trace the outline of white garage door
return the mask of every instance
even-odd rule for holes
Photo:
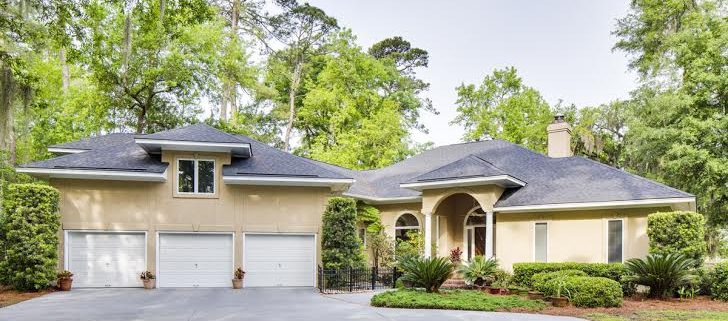
[[[138,287],[143,285],[139,278],[139,274],[146,270],[145,250],[146,240],[144,233],[106,233],[84,232],[68,232],[67,246],[67,269],[74,273],[74,287]]]
[[[316,254],[315,236],[309,235],[250,234],[246,234],[244,242],[244,262],[246,273],[244,283],[246,287],[281,286],[314,286]]]
[[[187,234],[168,233],[159,235],[159,250],[158,287],[230,287],[233,276],[233,238],[231,234]]]

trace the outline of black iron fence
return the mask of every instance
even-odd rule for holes
[[[396,280],[401,276],[401,272],[395,267],[389,268],[378,268],[374,267],[368,268],[325,269],[319,266],[318,269],[318,287],[321,293],[338,293],[357,292],[375,290],[379,289],[394,288]]]

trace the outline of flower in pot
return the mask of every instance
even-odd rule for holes
[[[234,274],[234,278],[232,280],[233,288],[236,289],[240,289],[242,288],[242,284],[245,273],[242,269],[243,268],[238,267],[235,272]]]
[[[58,287],[59,287],[61,291],[70,291],[72,286],[72,281],[73,281],[72,277],[73,275],[70,271],[66,270],[63,270],[57,274],[58,283]]]
[[[566,288],[566,282],[564,277],[551,281],[554,286],[554,291],[553,295],[549,297],[549,299],[555,307],[563,307],[567,306],[569,301],[568,296],[568,288]],[[562,296],[562,291],[566,292],[567,296]]]
[[[145,271],[140,274],[140,278],[143,282],[145,290],[146,289],[153,289],[155,286],[155,275],[151,272],[149,271]]]

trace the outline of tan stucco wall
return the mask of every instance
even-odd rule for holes
[[[671,208],[639,208],[633,209],[549,212],[541,213],[495,213],[497,234],[495,234],[496,255],[501,267],[511,271],[513,263],[524,262],[533,262],[534,248],[534,224],[539,221],[548,223],[548,232],[547,250],[548,262],[607,262],[607,256],[607,229],[606,224],[609,219],[624,219],[624,260],[635,257],[642,257],[648,253],[647,215],[659,211],[669,211]]]
[[[235,252],[234,261],[236,266],[242,266],[243,232],[263,232],[320,233],[321,217],[331,192],[328,188],[310,187],[251,186],[223,184],[221,174],[222,164],[229,163],[230,157],[224,154],[205,154],[171,153],[165,152],[161,161],[170,162],[167,181],[163,183],[65,179],[51,179],[50,184],[59,189],[61,196],[60,207],[63,230],[94,230],[147,231],[147,266],[150,271],[155,271],[156,251],[156,231],[215,231],[235,233]],[[216,159],[216,195],[210,197],[184,196],[176,195],[176,157]],[[63,240],[61,236],[60,258],[63,258]]]

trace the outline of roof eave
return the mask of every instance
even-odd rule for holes
[[[659,198],[635,200],[610,201],[598,202],[563,203],[553,204],[530,205],[516,206],[499,206],[492,209],[496,212],[503,213],[517,213],[540,212],[579,210],[617,209],[622,208],[638,208],[662,206],[671,206],[677,204],[685,203],[689,204],[691,209],[695,211],[695,206],[696,202],[695,197],[676,197],[674,198]]]
[[[353,184],[356,180],[349,178],[330,178],[308,177],[284,176],[268,176],[247,175],[243,176],[223,176],[223,182],[227,184],[238,185],[253,185],[276,186],[292,186],[315,187],[330,187],[333,189],[343,189],[347,188]]]
[[[47,148],[48,152],[60,154],[73,154],[80,153],[88,151],[87,149],[66,148],[61,147],[49,147]]]
[[[167,179],[167,170],[161,173],[113,170],[76,169],[42,168],[36,168],[20,167],[15,170],[20,173],[25,173],[34,176],[39,176],[51,178],[80,179],[107,180],[134,181],[159,182],[165,182]]]
[[[251,157],[251,144],[242,142],[238,143],[206,142],[198,141],[183,141],[159,139],[135,138],[135,143],[136,143],[150,153],[158,153],[163,150],[202,152],[215,152],[230,153],[237,156],[246,157]]]
[[[457,187],[484,185],[497,185],[505,188],[516,187],[521,187],[526,185],[526,183],[509,175],[498,175],[496,176],[478,177],[460,178],[446,179],[440,180],[404,183],[400,184],[400,188],[405,188],[420,191],[427,189],[431,189]]]
[[[414,203],[421,202],[422,198],[421,196],[392,197],[375,197],[352,193],[343,193],[342,195],[360,200],[366,203],[375,205],[386,204],[391,204]]]

